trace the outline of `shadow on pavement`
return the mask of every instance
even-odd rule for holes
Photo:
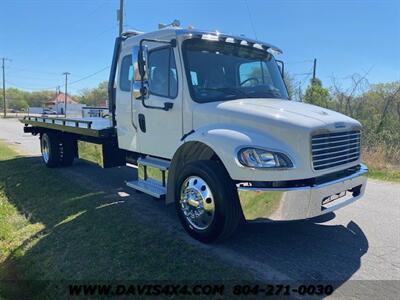
[[[242,227],[236,235],[225,245],[252,260],[256,263],[265,264],[295,280],[314,280],[318,281],[325,280],[346,281],[360,268],[361,258],[368,250],[368,240],[359,226],[354,221],[346,225],[326,225],[318,219],[311,220],[258,224],[248,224]],[[332,212],[331,217],[335,215]]]

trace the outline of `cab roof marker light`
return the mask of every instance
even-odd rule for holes
[[[235,39],[231,37],[227,37],[225,41],[226,42],[231,43],[235,43]]]
[[[216,41],[220,40],[218,39],[220,38],[216,35],[210,34],[203,34],[201,38],[205,40]]]
[[[273,56],[283,53],[277,49],[272,48],[268,48],[267,51],[268,52],[273,55],[275,55]]]
[[[255,48],[263,50],[263,48],[261,44],[256,43],[252,46]]]
[[[248,45],[248,42],[246,40],[242,40],[240,43],[240,45]]]

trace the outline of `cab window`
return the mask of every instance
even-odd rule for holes
[[[120,78],[119,85],[121,90],[124,91],[131,91],[131,80],[133,75],[132,56],[133,55],[128,55],[124,56],[121,63]]]
[[[168,47],[153,50],[149,52],[149,88],[150,94],[157,95],[163,97],[172,98],[176,98],[178,88],[177,73],[174,55],[172,48]]]
[[[269,71],[264,61],[254,61],[250,62],[242,63],[239,68],[239,74],[240,84],[243,86],[256,86],[260,84],[272,84],[272,81],[270,77]]]

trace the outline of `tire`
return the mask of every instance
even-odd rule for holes
[[[69,138],[65,138],[62,142],[62,145],[60,158],[60,162],[62,166],[71,166],[76,156],[77,147],[76,149],[76,143],[73,139]]]
[[[59,139],[55,134],[51,133],[44,133],[41,137],[41,148],[42,158],[46,166],[50,168],[54,168],[59,166],[60,162],[60,143]]]
[[[189,235],[200,242],[207,243],[219,242],[231,236],[243,219],[236,188],[228,173],[220,162],[208,160],[202,160],[189,163],[183,167],[177,179],[176,184],[175,205],[181,224]],[[192,216],[198,214],[196,218]]]

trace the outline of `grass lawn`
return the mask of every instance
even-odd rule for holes
[[[17,298],[18,293],[28,292],[30,299],[46,299],[52,292],[65,294],[65,290],[60,291],[55,288],[58,280],[176,280],[251,279],[251,275],[242,269],[231,267],[206,251],[184,241],[165,230],[137,220],[140,213],[129,208],[129,200],[109,196],[105,191],[91,190],[66,177],[62,169],[49,169],[44,166],[39,158],[20,157],[8,147],[0,143],[0,298]],[[5,285],[4,279],[19,281],[16,290],[12,290],[12,286]],[[50,280],[40,284],[29,280]]]
[[[398,149],[396,150],[398,154],[396,160],[395,156],[390,160],[386,157],[385,152],[385,147],[368,151],[364,150],[362,154],[363,162],[368,166],[369,170],[368,177],[374,179],[388,181],[396,182],[400,182],[400,171],[399,158],[400,150]]]
[[[374,179],[388,181],[396,182],[400,182],[400,169],[386,168],[372,168],[370,169],[369,170],[368,177]]]

